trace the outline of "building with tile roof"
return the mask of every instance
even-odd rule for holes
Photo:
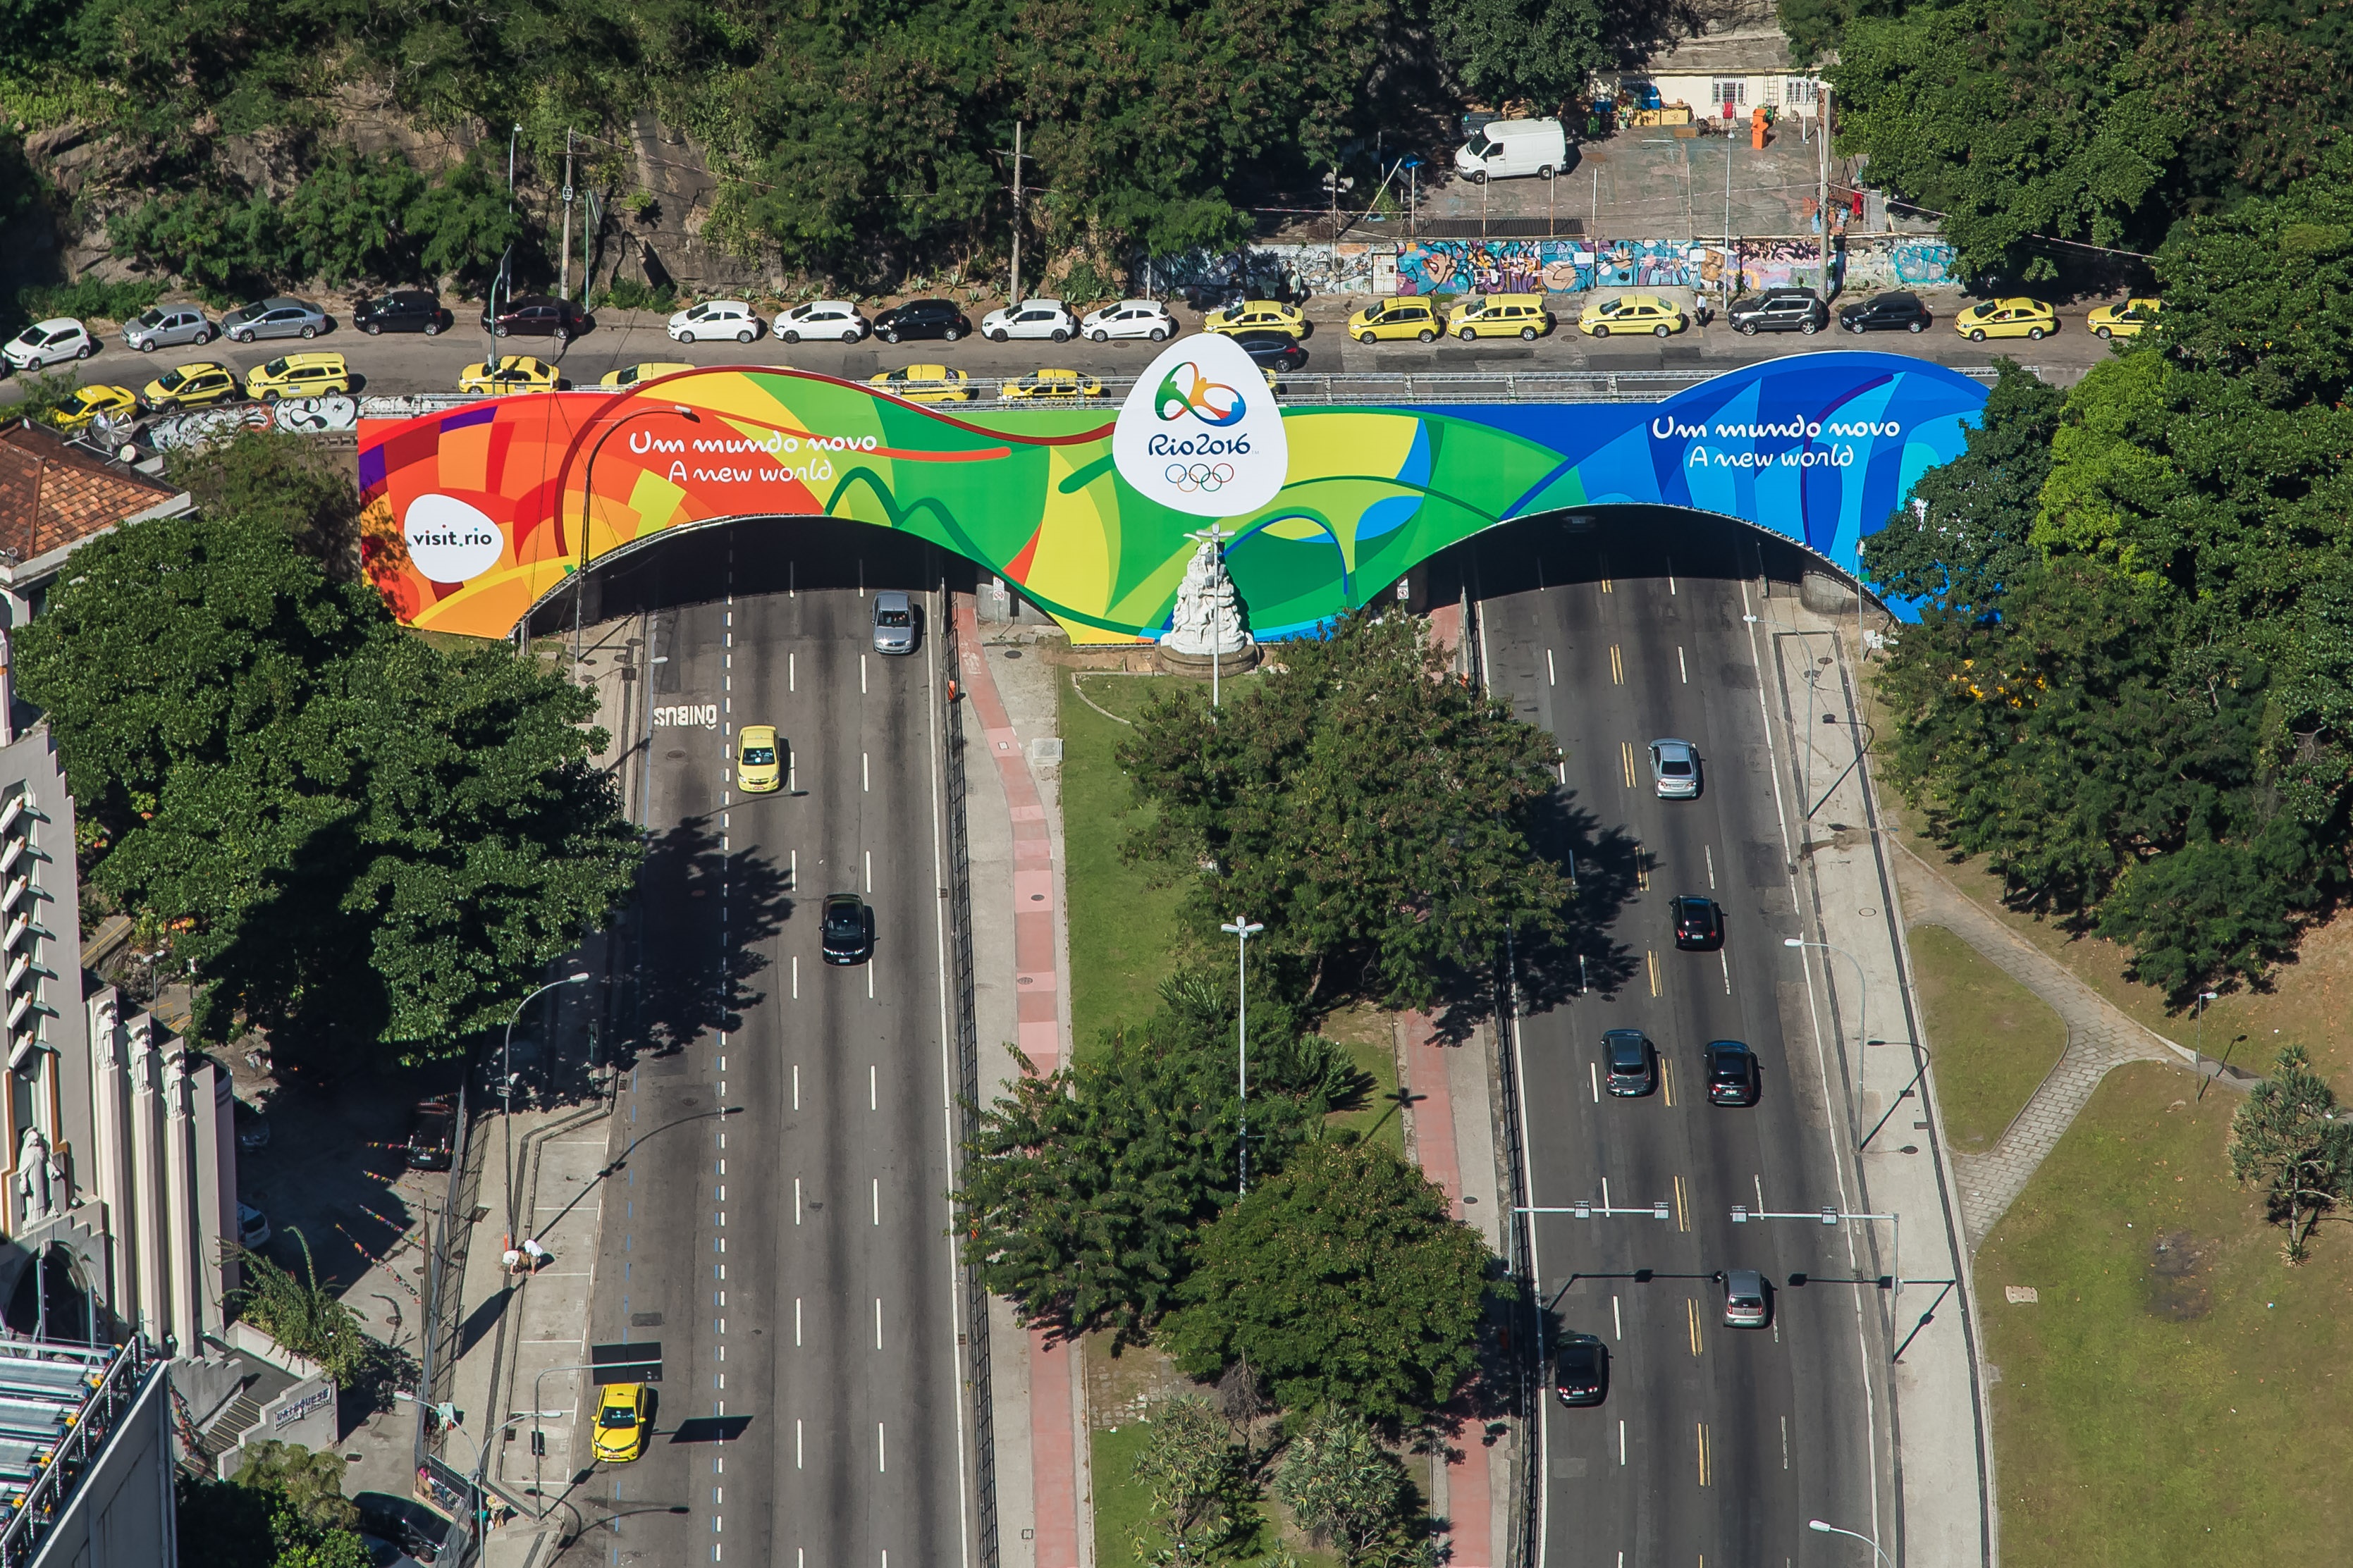
[[[46,427],[20,419],[0,430],[0,624],[22,626],[75,548],[129,521],[181,514],[194,509],[191,498],[164,479]]]

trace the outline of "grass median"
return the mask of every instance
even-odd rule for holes
[[[2353,1318],[2343,1308],[2353,1284],[2353,1231],[2324,1226],[2311,1262],[2293,1269],[2281,1261],[2281,1232],[2263,1223],[2260,1201],[2231,1182],[2224,1152],[2236,1092],[2211,1088],[2201,1101],[2190,1075],[2158,1064],[2132,1063],[2111,1073],[1979,1252],[1974,1267],[1989,1361],[2000,1370],[1991,1392],[2003,1560],[2008,1568],[2137,1568],[2149,1563],[2316,1563],[2341,1560],[2353,1512],[2353,1426],[2341,1414],[2353,1384]],[[2034,1290],[2033,1303],[2011,1301],[2013,1287]]]
[[[1912,928],[1907,935],[1947,1136],[1957,1151],[1980,1152],[1997,1142],[2064,1052],[2066,1026],[2048,1005],[1943,926],[1924,925]]]

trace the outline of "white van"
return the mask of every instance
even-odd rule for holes
[[[1548,180],[1566,168],[1567,151],[1564,127],[1558,119],[1492,121],[1477,132],[1454,155],[1455,169],[1475,183],[1484,183],[1487,179],[1531,175]]]

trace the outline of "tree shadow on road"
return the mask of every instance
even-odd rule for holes
[[[672,1055],[703,1035],[739,1028],[743,1012],[764,995],[751,983],[770,963],[756,948],[777,932],[795,907],[786,869],[756,846],[725,851],[708,817],[686,819],[655,837],[639,874],[639,900],[632,914],[643,951],[635,1020],[624,1019],[636,1042],[657,1055]]]

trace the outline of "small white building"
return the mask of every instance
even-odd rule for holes
[[[1756,108],[1770,108],[1780,117],[1810,120],[1819,114],[1820,83],[1813,74],[1792,65],[1787,40],[1775,16],[1768,9],[1760,16],[1752,14],[1710,22],[1705,29],[1654,55],[1642,69],[1618,73],[1620,99],[1642,102],[1654,89],[1660,105],[1687,104],[1694,119],[1746,122]]]

